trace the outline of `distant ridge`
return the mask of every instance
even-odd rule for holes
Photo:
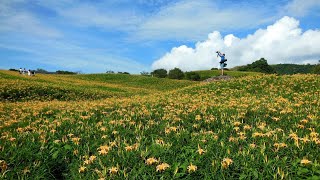
[[[277,74],[282,74],[280,75],[288,74],[286,75],[297,74],[305,74],[312,73],[312,70],[315,68],[316,64],[313,65],[309,64],[304,65],[294,64],[274,64],[276,65],[271,65],[269,66],[273,67]]]

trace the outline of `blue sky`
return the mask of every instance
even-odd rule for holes
[[[260,56],[268,57],[272,63],[312,63],[320,59],[320,50],[309,46],[320,46],[314,39],[319,38],[320,6],[320,0],[263,0],[259,1],[231,0],[111,0],[104,1],[96,0],[87,1],[77,0],[0,0],[0,69],[18,68],[20,67],[30,69],[42,68],[51,71],[61,70],[78,71],[85,73],[102,73],[108,70],[136,73],[143,71],[151,71],[156,68],[167,68],[180,67],[185,70],[209,69],[217,64],[214,52],[218,50],[224,50],[229,58],[230,67],[243,64],[250,63]],[[290,32],[299,32],[292,36],[281,38],[284,36],[274,38],[281,28],[284,35]],[[290,50],[285,48],[289,46],[284,42],[291,44],[305,44]],[[261,38],[274,39],[268,44],[262,44]],[[278,54],[272,52],[272,47],[283,48]],[[301,48],[305,53],[300,54],[292,53]],[[262,50],[256,47],[267,47],[271,46],[269,51]],[[245,43],[256,44],[249,48]],[[275,44],[280,38],[283,42]],[[210,36],[214,32],[218,32],[218,34]],[[224,46],[214,43],[221,42]],[[208,48],[202,48],[209,43]],[[235,42],[230,46],[229,41]],[[276,54],[272,57],[268,54]]]

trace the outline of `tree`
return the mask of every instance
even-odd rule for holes
[[[40,73],[45,74],[50,73],[48,71],[40,68],[37,68],[36,73]]]
[[[12,68],[10,68],[9,71],[19,71],[19,70]]]
[[[251,64],[249,64],[245,66],[239,68],[239,71],[247,71],[260,72],[270,74],[275,73],[275,70],[266,62],[268,61],[263,58],[260,58],[262,59],[256,61]]]
[[[152,76],[160,78],[164,78],[167,77],[167,70],[163,69],[157,69],[152,72],[151,73]]]
[[[194,72],[187,72],[185,73],[186,79],[195,81],[199,81],[200,79],[200,75],[198,73]]]
[[[118,74],[128,74],[129,75],[131,73],[125,72],[118,72]]]
[[[317,65],[313,68],[312,73],[316,74],[320,74],[320,64]]]
[[[68,71],[59,70],[55,72],[57,73],[55,74],[78,74],[76,72],[72,72]]]
[[[175,68],[171,70],[170,69],[168,76],[170,79],[183,79],[184,77],[184,73],[179,68]]]
[[[107,70],[106,73],[109,74],[114,74],[114,71],[110,70]]]

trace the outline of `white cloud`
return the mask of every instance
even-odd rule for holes
[[[318,12],[320,9],[320,1],[318,0],[294,0],[290,2],[289,2],[285,8],[288,12],[294,16],[303,16],[309,13],[310,13],[311,10],[313,10],[317,9]]]
[[[133,8],[131,8],[120,6],[124,3],[128,3],[127,0],[114,0],[94,2],[90,2],[75,0],[60,0],[62,1],[50,0],[43,1],[41,0],[37,0],[38,5],[52,10],[57,13],[58,16],[72,26],[83,27],[96,27],[102,29],[106,31],[113,31],[130,32],[135,29],[137,25],[141,22],[143,18],[142,14],[140,14]]]
[[[124,11],[119,10],[117,11],[107,8],[99,8],[98,6],[94,6],[89,4],[81,4],[76,6],[69,8],[71,7],[61,9],[58,11],[60,15],[69,20],[73,23],[77,25],[91,27],[99,27],[103,28],[107,30],[116,30],[129,31],[133,29],[139,22],[141,18],[134,12]]]
[[[69,24],[84,27],[95,27],[103,29],[105,31],[115,31],[126,32],[128,40],[141,42],[147,40],[155,41],[160,40],[171,40],[198,41],[213,30],[217,30],[225,32],[253,29],[261,25],[272,22],[276,19],[288,13],[292,15],[306,13],[315,8],[320,6],[320,0],[293,0],[286,5],[269,2],[259,3],[254,2],[246,3],[242,2],[234,3],[222,1],[200,0],[180,0],[176,1],[162,0],[139,0],[135,2],[127,0],[113,0],[97,2],[89,2],[74,0],[63,0],[59,1],[53,0],[48,0],[44,1],[38,0],[34,1],[39,5],[45,7],[54,11]],[[139,9],[139,5],[150,7],[152,10]],[[14,0],[17,1],[26,1],[24,0]]]
[[[30,13],[28,12],[15,9],[16,4],[26,3],[22,0],[17,0],[9,1],[5,0],[5,1],[0,2],[0,32],[7,32],[11,33],[14,32],[23,33],[26,35],[30,35],[44,37],[54,38],[61,37],[62,35],[59,31],[53,28],[49,27],[45,25],[38,19]]]
[[[219,58],[217,58],[215,52],[219,50],[226,53],[226,57],[228,60],[229,67],[248,64],[263,57],[268,60],[268,64],[289,63],[308,63],[317,62],[320,58],[320,30],[310,30],[303,32],[299,27],[299,21],[286,16],[264,29],[259,29],[253,34],[241,39],[230,34],[224,37],[222,37],[220,33],[216,31],[208,35],[208,39],[205,41],[196,43],[195,48],[191,48],[184,45],[172,48],[172,50],[153,63],[152,69],[156,69],[161,68],[170,69],[178,67],[185,71],[209,69],[219,66]]]
[[[210,32],[214,29],[218,29],[226,31],[252,28],[270,21],[270,16],[266,16],[267,11],[263,8],[256,8],[250,6],[240,5],[238,6],[230,4],[226,6],[220,6],[215,2],[205,0],[201,1],[191,0],[182,0],[163,7],[156,13],[145,19],[139,26],[135,35],[137,38],[153,40],[173,39],[176,40],[198,40]]]
[[[39,4],[53,10],[71,24],[86,27],[97,27],[104,30],[119,31],[124,32],[128,34],[128,39],[133,41],[156,40],[183,40],[192,41],[200,39],[212,31],[212,29],[219,29],[225,31],[253,28],[259,25],[269,22],[274,19],[269,11],[264,7],[253,6],[245,4],[235,5],[232,3],[224,3],[207,0],[180,0],[176,1],[162,0],[140,0],[136,2],[125,0],[118,2],[113,0],[95,3],[72,0],[63,0],[64,4],[59,1],[47,0],[49,1],[38,1]],[[152,8],[147,10],[138,8],[134,5],[135,3]],[[128,6],[134,6],[131,8]]]
[[[52,28],[47,27],[31,15],[27,13],[20,13],[16,14],[7,16],[0,16],[0,24],[1,24],[0,28],[0,32],[21,32],[29,35],[45,37],[54,38],[61,37],[62,35],[60,32]]]

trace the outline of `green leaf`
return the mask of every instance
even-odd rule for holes
[[[305,168],[299,168],[298,172],[297,173],[298,175],[305,174],[309,172],[309,170]]]
[[[56,151],[52,154],[52,158],[55,159],[58,157],[59,151],[58,149],[57,151]]]
[[[320,176],[313,176],[309,178],[306,179],[311,180],[319,180],[320,178]]]
[[[65,150],[71,150],[73,148],[69,145],[67,143],[64,147]]]
[[[247,175],[245,174],[241,174],[239,178],[240,180],[243,179],[247,179]]]
[[[178,178],[179,178],[185,175],[187,173],[178,173],[173,177]]]
[[[253,171],[253,174],[255,178],[258,178],[259,176],[257,171],[255,171],[257,170]]]
[[[185,172],[186,171],[189,164],[188,162],[184,162],[180,167],[184,170],[182,171]]]

